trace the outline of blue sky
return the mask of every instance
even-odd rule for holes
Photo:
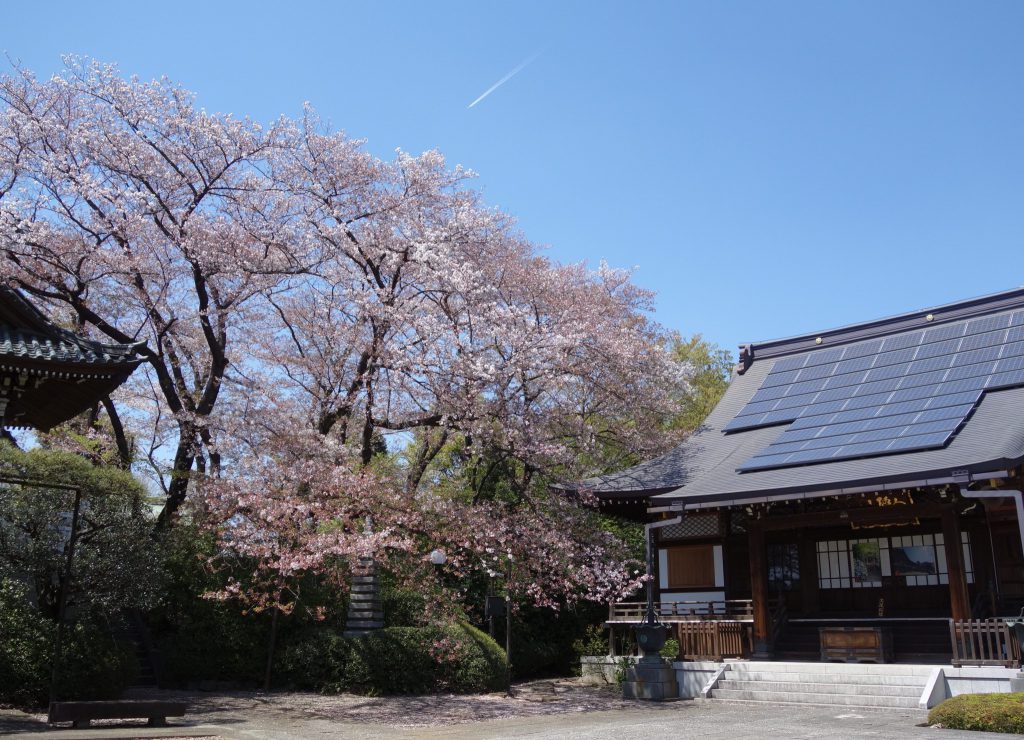
[[[436,148],[479,173],[486,199],[516,216],[524,233],[558,260],[636,266],[636,282],[658,292],[658,320],[681,333],[700,332],[731,350],[740,342],[797,334],[1020,286],[1024,216],[1024,2],[983,2],[571,2],[212,2],[199,3],[25,2],[4,5],[0,49],[42,75],[58,71],[62,52],[89,55],[146,78],[166,74],[197,93],[204,108],[262,119],[297,114],[308,99],[333,126],[364,139],[376,155]],[[537,51],[536,60],[470,110],[469,103]]]

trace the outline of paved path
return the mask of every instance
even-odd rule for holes
[[[0,709],[0,736],[36,736],[50,740],[97,740],[101,738],[176,737],[202,737],[229,740],[299,740],[327,738],[403,739],[408,738],[529,738],[533,740],[579,740],[594,738],[670,738],[693,737],[728,740],[776,740],[805,738],[911,738],[996,740],[1016,736],[941,730],[916,726],[925,721],[925,713],[912,710],[865,711],[838,707],[805,707],[689,701],[660,704],[623,701],[614,690],[581,686],[568,682],[545,682],[522,688],[515,699],[500,695],[367,698],[349,695],[325,696],[303,693],[257,693],[187,694],[180,692],[158,692],[159,696],[188,701],[190,708],[186,722],[162,730],[111,724],[84,730],[48,729],[43,716]]]

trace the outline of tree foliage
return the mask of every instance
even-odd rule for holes
[[[68,595],[68,607],[80,615],[110,616],[125,608],[150,606],[158,596],[161,579],[160,551],[150,535],[151,523],[142,514],[144,488],[128,473],[115,468],[96,467],[78,455],[40,449],[22,451],[0,442],[0,476],[77,487],[82,493],[72,585]],[[0,577],[19,579],[29,584],[42,614],[56,618],[58,597],[66,569],[66,547],[69,537],[74,493],[64,489],[0,483]]]
[[[693,431],[701,425],[717,404],[726,391],[731,375],[734,363],[730,353],[705,339],[699,334],[694,334],[688,340],[677,339],[672,348],[672,352],[677,361],[691,367],[690,388],[681,401],[681,409],[673,423],[677,428],[687,431]]]

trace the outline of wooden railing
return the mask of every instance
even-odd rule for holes
[[[743,622],[732,620],[716,620],[712,621],[682,621],[675,624],[677,638],[679,645],[678,660],[699,660],[720,661],[725,658],[737,658],[748,657],[753,650],[752,635],[752,625],[748,622]]]
[[[1020,647],[1006,622],[1000,619],[950,621],[950,627],[952,646],[952,665],[957,666],[989,666],[1020,667],[1021,661]]]
[[[753,622],[753,609],[751,600],[721,600],[719,601],[667,601],[655,602],[655,611],[660,621],[666,623],[716,621],[722,621]],[[608,622],[625,623],[638,623],[644,620],[647,607],[646,602],[618,602],[609,604]]]

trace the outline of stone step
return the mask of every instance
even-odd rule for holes
[[[799,662],[750,661],[729,663],[730,672],[742,672],[779,673],[784,672],[801,673],[855,674],[929,676],[935,666],[916,664],[829,663]]]
[[[348,613],[348,620],[384,620],[384,612],[379,610],[378,611],[366,610],[353,610]]]
[[[351,586],[351,594],[362,593],[367,593],[371,594],[379,592],[379,588],[374,585],[363,585],[358,584]]]
[[[354,575],[352,579],[352,584],[375,584],[377,580],[374,575]]]
[[[765,692],[832,694],[867,696],[893,696],[919,698],[924,686],[835,683],[782,682],[776,681],[741,681],[728,679],[720,681],[717,690],[731,690]]]
[[[856,695],[829,693],[761,691],[717,689],[711,691],[711,697],[715,699],[797,704],[813,704],[843,706],[860,706],[917,709],[919,699],[915,697],[880,695]]]
[[[862,673],[815,673],[793,672],[740,672],[730,670],[722,677],[727,680],[758,682],[811,683],[834,685],[843,684],[895,686],[910,686],[922,689],[927,682],[929,676]]]
[[[347,630],[354,629],[378,629],[383,628],[384,624],[382,620],[369,620],[354,619],[350,620],[347,620],[346,627]]]
[[[366,592],[368,593],[354,593],[350,594],[350,602],[364,603],[374,601],[380,601],[380,597],[379,594]]]

